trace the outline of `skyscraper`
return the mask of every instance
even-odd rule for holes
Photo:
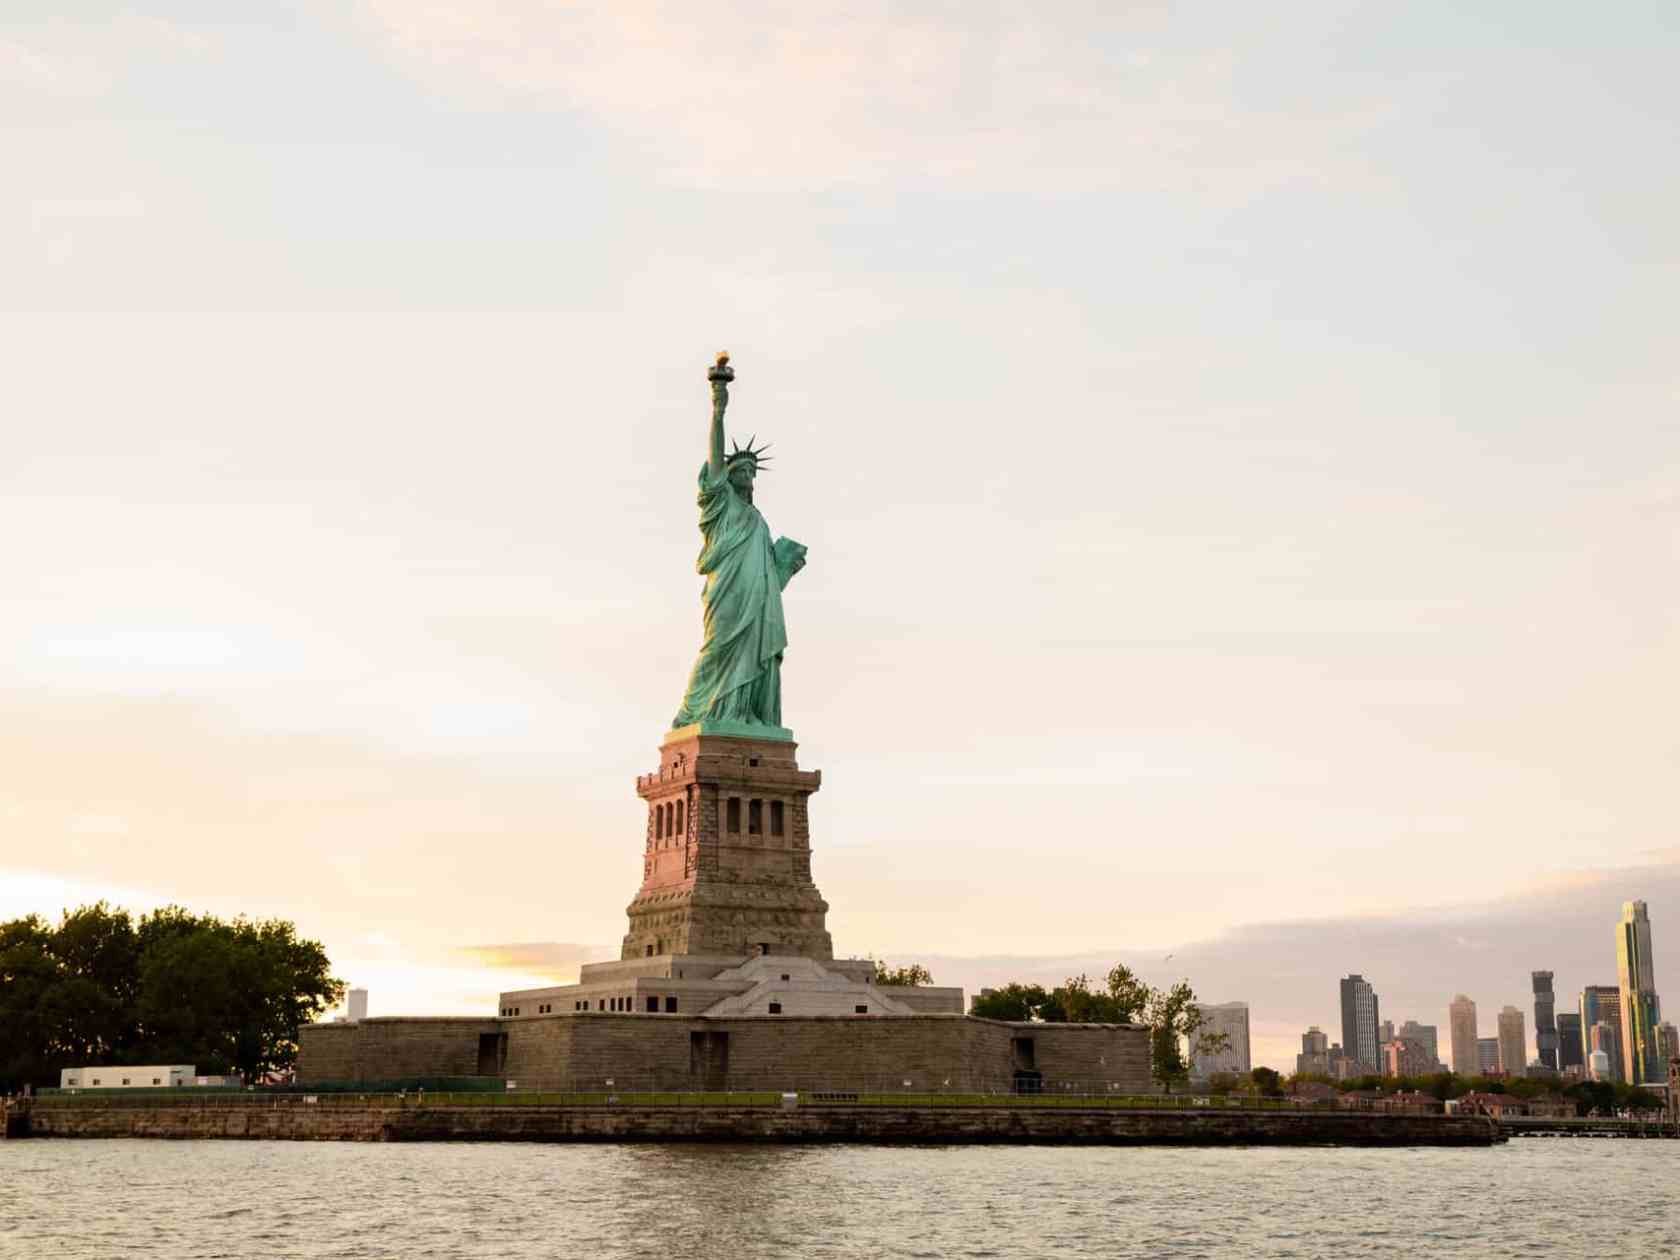
[[[1251,1070],[1249,1027],[1249,1007],[1245,1001],[1219,1004],[1201,1004],[1197,1007],[1204,1019],[1203,1032],[1226,1035],[1225,1049],[1206,1054],[1198,1053],[1192,1048],[1192,1075],[1204,1079],[1216,1073],[1234,1073],[1247,1075]]]
[[[1377,1073],[1381,1070],[1378,1030],[1379,1021],[1378,998],[1371,984],[1358,974],[1351,974],[1340,982],[1343,1045],[1345,1054],[1359,1064],[1362,1072]]]
[[[1477,1049],[1477,1011],[1475,1003],[1465,995],[1459,993],[1449,1006],[1449,1018],[1453,1071],[1462,1076],[1474,1075],[1480,1070]]]
[[[1501,1011],[1497,1019],[1497,1036],[1500,1069],[1510,1076],[1526,1076],[1526,1048],[1525,1023],[1522,1010],[1508,1004]]]
[[[1476,1042],[1477,1056],[1477,1072],[1483,1076],[1499,1071],[1499,1040],[1496,1036],[1487,1038],[1478,1038]]]
[[[1440,1063],[1437,1026],[1421,1024],[1414,1020],[1407,1020],[1401,1026],[1397,1034],[1400,1039],[1413,1042],[1421,1047],[1431,1066],[1431,1070],[1439,1070]]]
[[[1584,1067],[1583,1043],[1581,1017],[1578,1012],[1559,1012],[1556,1017],[1558,1063],[1559,1071]]]
[[[1645,901],[1633,900],[1624,903],[1617,933],[1623,1079],[1634,1084],[1666,1082],[1666,1066],[1659,1061],[1655,1030],[1661,1019],[1653,972],[1650,925]]]
[[[1327,1036],[1316,1025],[1310,1027],[1302,1036],[1302,1051],[1297,1057],[1296,1073],[1300,1075],[1311,1074],[1329,1075],[1330,1071],[1329,1056],[1329,1046]]]
[[[1553,989],[1553,973],[1549,971],[1535,971],[1531,973],[1536,1031],[1537,1058],[1542,1065],[1555,1070],[1559,1068],[1558,1053],[1558,1040],[1555,1024],[1555,999]]]
[[[1594,1027],[1602,1023],[1609,1025],[1614,1032],[1613,1045],[1605,1049],[1610,1058],[1608,1080],[1622,1080],[1620,1037],[1621,1022],[1620,991],[1616,986],[1589,985],[1582,990],[1580,1001],[1580,1018],[1583,1042],[1582,1047],[1583,1059],[1589,1058],[1593,1049]]]
[[[1665,1022],[1658,1025],[1657,1034],[1659,1060],[1666,1065],[1671,1061],[1680,1057],[1680,1032],[1673,1023]]]

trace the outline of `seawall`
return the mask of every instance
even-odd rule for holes
[[[1059,1100],[1055,1105],[1024,1105],[1012,1102],[916,1103],[708,1103],[666,1104],[597,1102],[569,1104],[478,1105],[377,1098],[309,1103],[297,1098],[254,1098],[210,1103],[84,1099],[26,1106],[11,1135],[32,1137],[329,1140],[354,1141],[672,1141],[1135,1144],[1140,1145],[1243,1145],[1483,1146],[1504,1140],[1500,1127],[1486,1117],[1381,1114],[1324,1109],[1157,1108]]]

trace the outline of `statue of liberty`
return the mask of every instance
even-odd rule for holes
[[[791,733],[782,727],[780,670],[787,639],[781,594],[789,579],[804,566],[806,547],[784,537],[772,543],[769,527],[754,503],[754,480],[768,460],[752,439],[725,455],[723,419],[734,374],[724,352],[709,373],[713,402],[707,462],[700,468],[698,501],[703,545],[696,566],[703,578],[704,638],[690,676],[682,705],[673,721],[673,729],[699,724],[703,732],[789,739]]]

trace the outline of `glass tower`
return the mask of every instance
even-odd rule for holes
[[[1553,973],[1549,971],[1535,971],[1531,973],[1536,1033],[1537,1058],[1542,1066],[1555,1070],[1560,1067],[1558,1056],[1558,1037],[1555,1024],[1555,999],[1553,989]]]
[[[1660,1008],[1655,988],[1651,946],[1651,930],[1645,901],[1633,900],[1624,903],[1617,932],[1623,1079],[1634,1084],[1666,1082],[1666,1065],[1661,1062],[1657,1041],[1657,1027],[1661,1021]]]

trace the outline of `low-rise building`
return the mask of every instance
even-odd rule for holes
[[[243,1078],[232,1075],[198,1075],[195,1065],[125,1065],[95,1066],[61,1069],[61,1089],[132,1089],[240,1086]]]

